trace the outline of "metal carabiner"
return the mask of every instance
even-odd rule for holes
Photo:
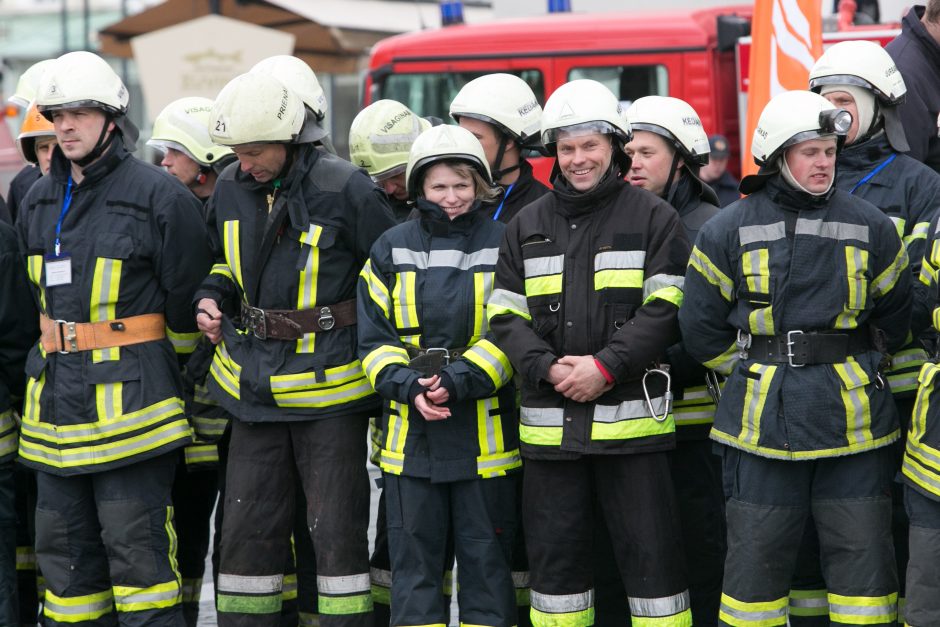
[[[716,405],[720,402],[722,393],[718,373],[713,370],[707,370],[704,376],[707,391]]]
[[[656,421],[662,423],[667,419],[671,411],[672,407],[673,396],[671,390],[671,376],[667,370],[658,367],[647,369],[642,379],[642,383],[646,404],[652,418]],[[653,407],[647,383],[647,377],[652,374],[660,374],[666,378],[666,390],[663,396],[665,403],[664,410],[660,416]]]

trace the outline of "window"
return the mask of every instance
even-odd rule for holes
[[[585,79],[590,79],[600,82],[606,86],[617,96],[620,101],[628,104],[641,97],[652,95],[668,96],[668,73],[666,67],[662,65],[629,65],[627,66],[601,66],[574,68],[569,72],[568,80]]]
[[[437,116],[446,122],[450,122],[449,113],[450,103],[465,84],[478,77],[499,71],[519,76],[529,84],[540,104],[544,104],[544,79],[538,70],[494,70],[490,71],[474,71],[431,73],[401,73],[389,75],[383,82],[380,89],[380,97],[395,100],[405,104],[420,116]]]

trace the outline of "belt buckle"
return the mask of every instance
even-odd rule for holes
[[[260,308],[253,307],[249,305],[243,305],[243,322],[246,327],[257,338],[263,340],[267,340],[266,325],[266,318],[264,310]],[[244,315],[247,311],[247,316]]]
[[[792,337],[796,334],[802,335],[805,333],[801,330],[793,330],[787,332],[787,352],[788,362],[791,367],[803,367],[807,364],[798,364],[793,362],[793,357],[795,356],[792,349],[796,342]]]
[[[67,354],[79,351],[78,350],[76,328],[76,323],[58,319],[55,320],[56,328],[56,334],[59,340],[63,350],[57,351],[61,354]]]
[[[320,307],[318,322],[320,329],[324,331],[330,331],[335,325],[335,319],[329,306]]]
[[[442,355],[441,360],[443,365],[448,365],[450,362],[450,352],[447,348],[439,347],[425,349],[425,354],[431,355],[429,354],[439,353]]]

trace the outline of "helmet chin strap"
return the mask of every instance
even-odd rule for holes
[[[501,133],[501,137],[496,158],[495,158],[491,175],[494,182],[498,182],[503,176],[520,168],[520,163],[503,169],[499,169],[500,166],[510,139],[506,134]]]
[[[114,134],[109,134],[108,128],[112,120],[111,114],[105,112],[105,119],[96,144],[90,152],[80,159],[74,160],[74,163],[80,167],[85,168],[100,157],[110,144]]]
[[[660,195],[660,197],[668,202],[671,191],[672,191],[674,179],[679,166],[680,158],[678,150],[675,150],[673,154],[672,162],[670,168],[669,174],[666,180],[663,190]]]

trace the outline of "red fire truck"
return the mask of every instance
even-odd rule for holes
[[[398,100],[420,114],[448,118],[449,103],[466,82],[485,73],[504,72],[518,75],[529,83],[541,104],[561,83],[586,77],[604,83],[624,102],[648,95],[667,95],[683,99],[697,110],[707,132],[727,135],[732,147],[732,170],[739,168],[741,124],[746,101],[752,6],[744,5],[687,11],[641,11],[581,14],[561,13],[523,19],[500,20],[482,24],[453,26],[390,37],[373,47],[364,92],[365,105],[383,97]],[[899,32],[897,23],[870,28],[824,33],[824,43],[829,44],[845,39],[867,38],[886,44]],[[549,166],[534,159],[537,176],[546,180]]]

